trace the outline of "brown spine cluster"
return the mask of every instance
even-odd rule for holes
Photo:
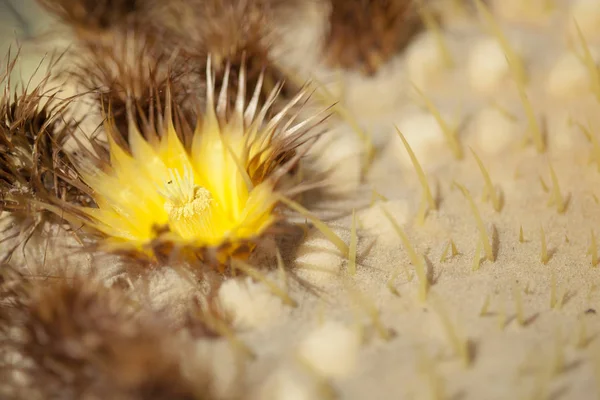
[[[217,84],[220,88],[226,69],[230,72],[227,98],[234,102],[239,84],[238,72],[243,65],[246,72],[247,101],[253,95],[252,91],[262,75],[260,103],[264,102],[273,88],[280,82],[285,81],[273,110],[294,96],[300,88],[292,84],[271,56],[272,45],[277,40],[274,28],[275,22],[290,15],[294,1],[282,0],[176,0],[167,2],[154,0],[102,0],[96,3],[85,0],[37,0],[74,30],[79,41],[73,46],[74,65],[68,68],[68,73],[85,93],[93,93],[96,111],[110,114],[122,137],[121,143],[126,145],[128,125],[127,107],[134,111],[134,121],[141,127],[148,123],[157,122],[161,115],[160,108],[166,106],[166,92],[170,91],[173,116],[190,125],[195,119],[197,109],[203,106],[206,77],[206,59],[210,54]]]
[[[66,142],[77,128],[77,122],[65,118],[65,111],[72,99],[59,99],[59,91],[46,89],[51,69],[55,62],[51,61],[48,71],[41,83],[32,89],[21,85],[12,87],[10,77],[19,57],[9,56],[0,81],[5,91],[0,95],[0,211],[6,211],[8,216],[17,222],[17,230],[6,232],[0,243],[16,237],[25,238],[31,235],[34,230],[48,220],[56,221],[56,216],[38,205],[43,203],[59,207],[65,204],[91,204],[91,199],[87,187],[81,182],[75,169],[65,150]],[[9,258],[14,246],[2,258]]]
[[[356,69],[367,75],[375,74],[384,63],[407,45],[410,41],[422,28],[422,23],[417,11],[417,6],[414,0],[331,0],[331,10],[329,18],[329,29],[325,42],[325,50],[327,62],[332,66],[347,69]]]
[[[195,121],[198,105],[196,99],[201,90],[201,85],[181,57],[157,54],[151,43],[145,37],[132,33],[115,36],[115,42],[111,44],[88,42],[81,46],[79,53],[74,56],[74,62],[67,72],[67,76],[85,92],[91,94],[92,106],[97,112],[109,116],[117,134],[117,142],[127,148],[129,123],[133,121],[142,132],[150,130],[160,131],[163,124],[162,117],[167,106],[172,108],[175,122],[188,126]]]
[[[74,28],[80,37],[92,40],[96,40],[97,36],[101,36],[112,31],[126,29],[133,24],[141,23],[141,17],[145,12],[150,1],[146,0],[37,0],[45,9],[55,15],[64,23]]]
[[[140,312],[141,306],[117,287],[108,288],[91,277],[33,279],[17,274],[7,266],[3,266],[0,281],[0,397],[7,399],[115,399],[123,400],[152,399],[213,399],[209,383],[210,377],[206,370],[194,367],[186,375],[180,356],[190,343],[176,338],[170,328],[156,315],[150,319],[148,314]]]
[[[288,15],[288,2],[280,0],[194,0],[180,4],[165,5],[165,9],[161,13],[164,18],[157,20],[157,31],[161,32],[160,37],[165,38],[167,47],[180,49],[181,53],[195,64],[203,67],[198,70],[202,81],[206,81],[204,65],[206,59],[209,54],[213,62],[213,70],[216,76],[217,87],[220,87],[228,64],[230,66],[229,87],[232,92],[228,98],[235,99],[235,94],[239,85],[237,72],[244,65],[246,73],[246,87],[255,88],[261,73],[263,78],[261,101],[265,101],[268,95],[278,82],[284,81],[286,77],[271,55],[272,47],[277,39],[274,27],[276,22]],[[300,89],[288,81],[282,89],[282,101],[288,100]],[[248,101],[253,92],[248,91]]]

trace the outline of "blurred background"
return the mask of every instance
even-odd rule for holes
[[[53,50],[57,38],[50,35],[50,29],[54,23],[53,19],[33,0],[0,0],[0,59],[3,65],[6,65],[6,58],[10,48],[11,54],[15,54],[19,46],[22,48],[21,52],[23,56],[19,61],[19,67],[15,69],[14,74],[20,74],[24,77],[29,77],[35,70],[45,55]],[[0,71],[5,69],[1,67]]]

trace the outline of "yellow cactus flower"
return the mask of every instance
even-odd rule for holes
[[[198,121],[190,146],[184,146],[175,129],[168,104],[165,117],[166,131],[152,135],[157,140],[147,140],[130,119],[128,135],[130,153],[117,144],[110,123],[106,125],[110,151],[109,167],[102,170],[87,163],[77,163],[82,179],[91,189],[97,208],[77,207],[77,212],[86,224],[105,235],[101,245],[105,250],[135,252],[156,256],[157,248],[171,253],[176,248],[192,254],[206,261],[224,264],[233,256],[247,255],[253,248],[255,240],[265,233],[279,218],[275,209],[279,202],[278,181],[301,158],[294,150],[312,137],[306,133],[319,123],[317,115],[294,124],[297,115],[290,112],[306,95],[306,90],[302,90],[280,111],[271,118],[266,118],[282,86],[277,86],[270,94],[262,107],[258,107],[262,78],[258,82],[248,105],[245,105],[244,68],[240,70],[239,86],[233,111],[226,110],[229,68],[225,72],[222,87],[215,106],[215,87],[210,58],[207,64],[207,94],[205,115]]]

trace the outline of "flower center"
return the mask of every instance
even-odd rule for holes
[[[164,209],[168,215],[170,227],[175,232],[186,239],[208,235],[210,228],[211,205],[214,201],[210,192],[205,188],[194,184],[194,178],[192,170],[186,166],[182,177],[177,169],[169,169],[169,177],[168,181],[164,183],[164,188],[158,191],[165,199]]]

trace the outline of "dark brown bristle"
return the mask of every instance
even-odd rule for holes
[[[28,91],[24,87],[11,88],[8,76],[13,70],[17,57],[8,65],[6,78],[0,82],[5,90],[0,99],[0,184],[5,189],[4,194],[9,192],[13,195],[29,193],[33,197],[51,194],[68,196],[70,201],[85,194],[69,183],[69,179],[77,176],[62,147],[69,136],[76,128],[76,123],[63,120],[63,113],[70,100],[56,100],[56,90],[46,90],[45,87],[50,75],[46,76],[38,86]],[[7,203],[0,203],[6,209]]]
[[[46,10],[55,15],[64,23],[70,26],[83,38],[95,41],[97,40],[93,37],[114,29],[123,29],[136,22],[137,18],[142,11],[142,5],[148,3],[147,0],[37,0]]]
[[[71,100],[57,100],[58,89],[46,89],[54,61],[39,85],[33,88],[19,86],[11,87],[10,77],[18,58],[12,58],[9,53],[6,69],[0,83],[5,90],[0,96],[0,211],[6,211],[16,224],[16,231],[20,231],[26,236],[30,233],[29,229],[33,229],[45,221],[58,221],[55,215],[34,204],[40,202],[57,206],[66,202],[70,204],[91,204],[91,198],[87,189],[81,182],[77,172],[64,149],[66,142],[77,128],[77,122],[65,122],[64,113]],[[12,233],[2,232],[6,235],[0,242],[8,237],[12,237]]]
[[[183,373],[180,356],[189,342],[173,339],[173,332],[155,316],[139,313],[140,307],[126,293],[116,288],[108,288],[91,277],[61,278],[42,280],[24,277],[5,269],[0,285],[0,390],[2,399],[157,399],[211,399],[210,376],[206,370],[194,371],[188,376]]]
[[[206,58],[210,55],[213,63],[213,70],[216,75],[216,86],[220,87],[227,64],[231,66],[229,80],[230,95],[228,97],[233,103],[239,84],[238,72],[243,64],[246,72],[247,101],[251,96],[261,74],[263,74],[262,92],[260,100],[264,101],[269,93],[279,82],[286,81],[281,93],[280,99],[288,99],[297,93],[299,89],[287,80],[284,73],[274,60],[271,54],[272,45],[276,39],[273,25],[287,3],[280,0],[198,0],[188,2],[183,5],[176,2],[170,6],[166,5],[163,14],[171,16],[158,21],[160,34],[172,47],[180,49],[181,53],[187,56],[200,67],[200,79],[205,80],[203,73]]]
[[[129,34],[115,35],[115,41],[110,45],[95,43],[85,43],[76,50],[74,66],[68,72],[68,76],[86,92],[91,93],[95,101],[91,106],[100,113],[109,115],[118,135],[116,141],[126,149],[128,145],[129,117],[143,133],[150,131],[160,132],[159,126],[163,123],[162,118],[167,102],[172,106],[175,121],[183,125],[189,125],[195,118],[197,104],[189,101],[190,95],[194,98],[201,93],[201,89],[186,71],[187,67],[182,58],[156,54],[152,45],[142,35]],[[150,129],[146,129],[147,125],[151,125]]]
[[[414,0],[331,0],[331,11],[329,19],[329,30],[325,43],[325,52],[329,65],[346,69],[356,69],[368,75],[375,74],[381,66],[399,51],[405,47],[410,41],[422,28],[422,23],[417,11],[417,6]]]

